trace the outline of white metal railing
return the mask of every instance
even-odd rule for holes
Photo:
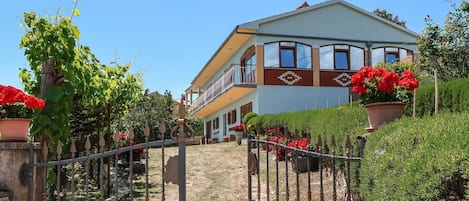
[[[229,89],[236,85],[251,85],[256,84],[256,73],[255,66],[246,66],[246,67],[235,64],[232,64],[226,72],[219,78],[199,96],[198,96],[196,100],[192,102],[189,112],[192,114],[211,102],[219,96],[224,93]]]

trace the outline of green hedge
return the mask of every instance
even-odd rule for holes
[[[352,106],[348,105],[343,105],[341,106],[332,108],[300,111],[296,112],[290,112],[278,114],[274,114],[260,115],[252,118],[248,121],[248,125],[250,124],[259,126],[264,130],[269,128],[285,126],[291,131],[297,130],[301,132],[311,132],[313,139],[317,139],[317,135],[322,134],[328,141],[333,134],[338,138],[337,143],[344,144],[346,136],[349,135],[354,138],[358,135],[365,134],[365,129],[368,125],[367,118],[367,114],[365,109],[357,105]]]
[[[443,112],[447,111],[452,112],[460,112],[469,111],[469,79],[461,79],[448,82],[439,82],[439,112]],[[417,116],[420,117],[427,115],[434,115],[434,93],[435,95],[434,83],[425,85],[417,89],[416,96],[417,103],[416,112]],[[405,111],[406,115],[411,116],[412,112],[411,104],[408,104]]]
[[[454,200],[469,199],[469,122],[469,113],[446,113],[420,119],[404,118],[392,124],[385,125],[369,136],[360,170],[360,194],[367,200]],[[450,195],[456,195],[452,199]]]

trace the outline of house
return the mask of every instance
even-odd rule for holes
[[[416,44],[417,34],[411,31],[342,0],[332,0],[310,6],[306,3],[292,11],[237,25],[206,64],[195,77],[186,92],[186,98],[190,104],[189,115],[205,119],[205,134],[207,139],[220,139],[234,133],[228,129],[240,123],[245,114],[252,111],[261,115],[329,107],[349,103],[351,96],[351,75],[364,65],[374,65],[380,62],[391,63],[410,58],[417,53]]]

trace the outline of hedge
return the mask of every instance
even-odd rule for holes
[[[468,122],[469,113],[444,113],[433,116],[428,116],[421,119],[413,119],[406,117],[394,123],[383,126],[368,137],[360,172],[360,194],[366,200],[456,200],[469,199],[469,126]]]
[[[469,79],[460,79],[447,82],[440,82],[438,87],[439,89],[439,112],[460,112],[469,111]],[[435,110],[434,103],[434,98],[435,93],[434,84],[428,84],[421,87],[417,89],[416,96],[416,114],[418,117],[422,117],[426,115],[433,115]],[[405,115],[412,116],[412,109],[411,104],[408,104],[405,111]]]

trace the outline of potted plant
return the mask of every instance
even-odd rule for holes
[[[38,98],[32,95],[28,95],[21,90],[11,86],[0,85],[0,141],[20,141],[24,142],[28,140],[29,127],[31,119],[33,115],[34,111],[43,109],[45,106],[44,100]]]
[[[309,157],[305,156],[300,152],[295,152],[289,151],[290,154],[291,152],[292,164],[292,168],[295,172],[296,173],[303,173],[308,171],[308,159],[309,161],[309,170],[312,171],[317,171],[318,169],[319,159],[317,158]],[[287,146],[303,150],[313,150],[313,147],[310,147],[310,139],[309,139],[305,136],[303,136],[303,137],[297,140],[293,140],[288,143],[287,142]]]
[[[239,125],[235,125],[228,130],[235,131],[236,139],[236,143],[237,141],[238,145],[241,145],[241,142],[244,131],[244,125],[242,124],[237,124]]]
[[[412,96],[412,92],[419,87],[419,82],[415,77],[413,72],[409,70],[404,70],[401,72],[397,72],[393,70],[387,70],[383,68],[374,69],[370,66],[365,66],[352,76],[352,92],[360,95],[360,103],[367,108],[370,126],[367,130],[371,131],[383,124],[394,120],[402,116],[405,104],[409,102]]]

